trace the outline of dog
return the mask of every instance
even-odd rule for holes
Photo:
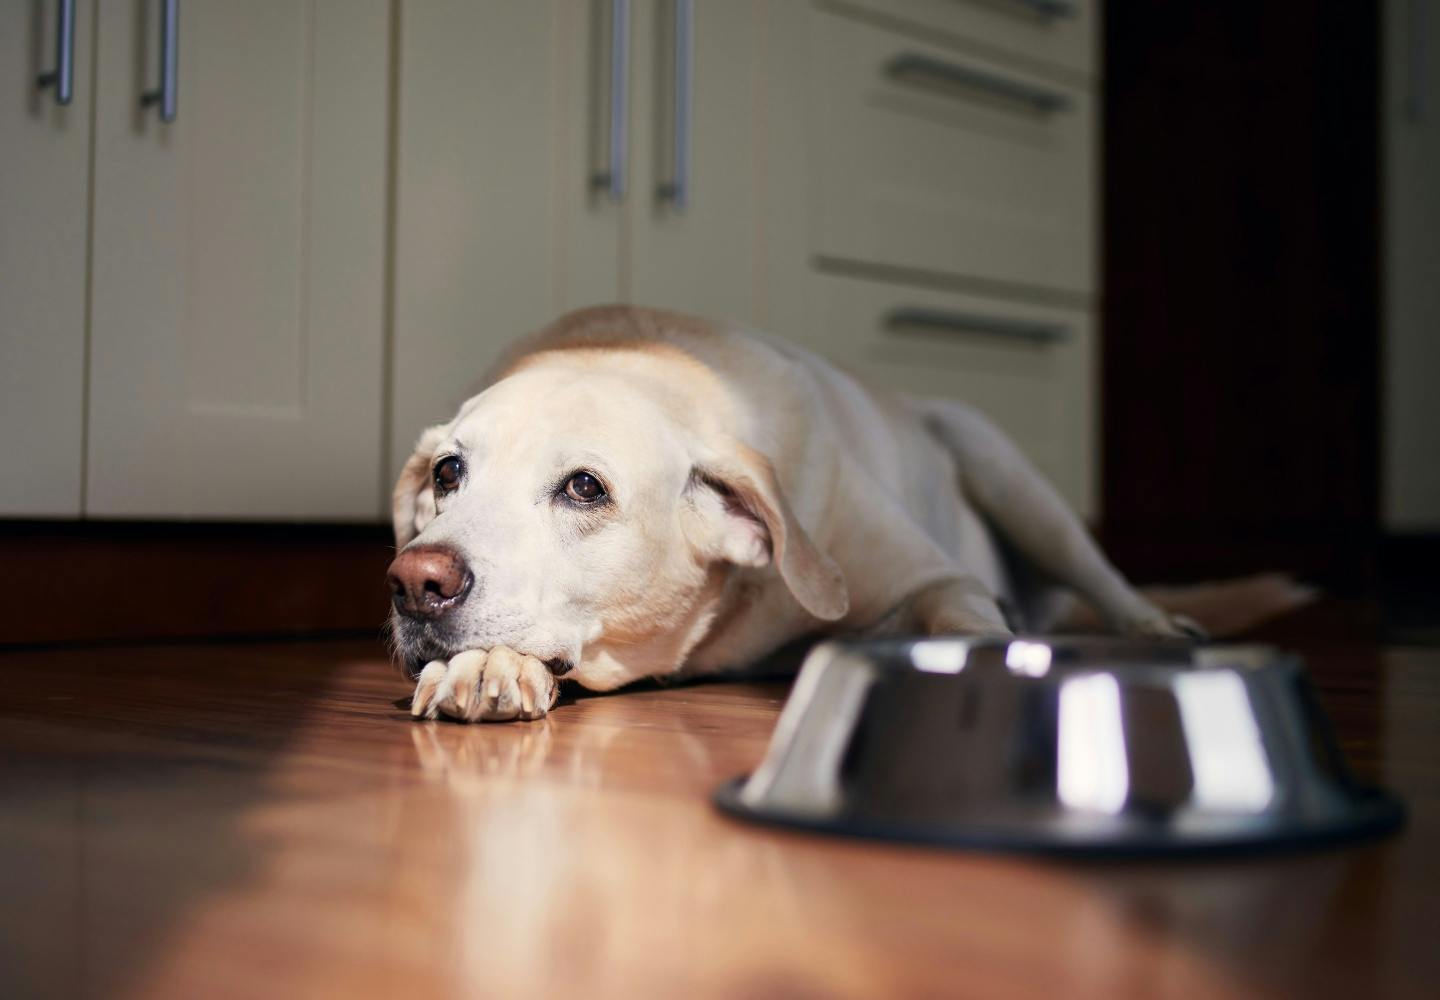
[[[1194,637],[1198,627],[1148,601],[1109,563],[1074,512],[1009,439],[978,411],[954,401],[910,399],[878,391],[805,349],[736,326],[654,309],[606,305],[569,314],[515,346],[451,421],[425,429],[399,476],[392,499],[397,554],[387,574],[394,605],[390,628],[397,657],[416,684],[411,711],[417,717],[492,721],[541,718],[554,706],[562,677],[594,690],[611,690],[642,678],[687,677],[741,669],[793,641],[818,634],[1002,635],[1052,630],[1082,608],[1121,635],[1158,638]]]

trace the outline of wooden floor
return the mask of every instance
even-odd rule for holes
[[[1440,962],[1440,651],[1329,645],[1312,656],[1323,697],[1359,770],[1405,793],[1413,810],[1409,830],[1388,842],[1300,856],[1181,864],[1058,863],[831,840],[740,825],[710,807],[712,787],[757,763],[786,690],[782,684],[721,684],[573,699],[542,723],[470,726],[412,722],[403,708],[409,692],[376,643],[349,641],[0,652],[0,997],[616,996],[857,997],[1435,996]]]

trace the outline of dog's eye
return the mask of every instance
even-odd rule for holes
[[[565,493],[573,501],[584,504],[591,504],[603,499],[606,495],[605,489],[595,475],[585,471],[581,471],[572,475],[565,485]]]
[[[463,471],[463,464],[460,458],[453,456],[449,456],[436,463],[433,470],[433,478],[436,490],[442,494],[452,492],[458,487]]]

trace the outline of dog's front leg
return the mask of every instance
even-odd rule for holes
[[[928,635],[1006,636],[1011,634],[995,598],[981,582],[970,576],[960,576],[931,583],[916,590],[882,621],[876,630],[879,634]]]
[[[506,721],[516,719],[534,720],[545,716],[558,697],[559,683],[544,663],[535,657],[515,652],[507,647],[497,646],[488,651],[470,650],[457,654],[448,661],[433,660],[420,672],[411,707],[413,717],[431,719],[443,715],[462,721]]]

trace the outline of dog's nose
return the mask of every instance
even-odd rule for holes
[[[465,600],[474,579],[461,556],[451,549],[434,545],[422,545],[408,548],[398,554],[389,567],[387,579],[392,591],[394,605],[402,614],[413,617],[437,618]]]

